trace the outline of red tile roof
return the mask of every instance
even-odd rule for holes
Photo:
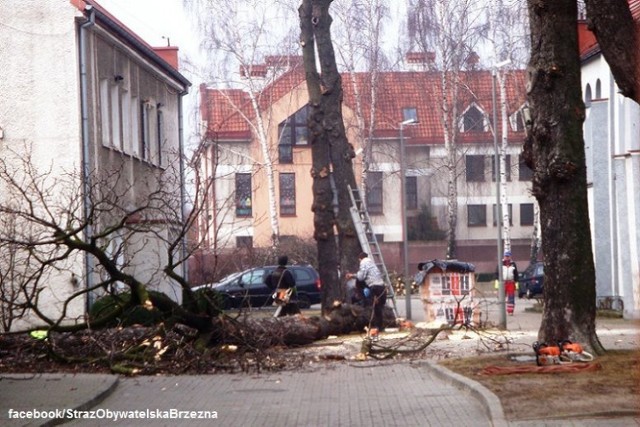
[[[411,137],[410,144],[441,144],[443,140],[443,130],[440,104],[442,100],[441,82],[442,74],[437,72],[385,72],[379,74],[379,86],[374,137],[397,137],[399,125],[403,120],[403,108],[416,108],[418,120],[417,125],[404,128],[406,135]],[[239,90],[228,90],[220,91],[201,85],[201,114],[208,122],[208,138],[222,139],[251,138],[251,130],[242,114],[250,119],[254,117],[248,94]],[[462,73],[462,84],[470,90],[460,90],[458,110],[461,114],[473,102],[492,119],[492,79],[490,71],[470,71]],[[260,102],[263,108],[279,99],[304,82],[304,75],[300,67],[283,74],[261,93]],[[521,71],[512,71],[507,74],[507,104],[508,114],[515,112],[523,105],[525,98],[525,73]],[[363,99],[365,120],[370,116],[369,75],[365,73],[357,73],[356,77]],[[344,97],[344,105],[355,110],[354,94],[350,76],[343,75]],[[459,135],[459,141],[477,142],[491,140],[490,132],[475,132]],[[230,105],[229,101],[240,107],[240,111]],[[495,94],[499,102],[498,87]],[[498,108],[498,121],[501,115]]]

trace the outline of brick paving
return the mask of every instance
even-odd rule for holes
[[[462,390],[436,376],[427,364],[406,364],[375,362],[365,362],[357,364],[333,364],[308,372],[247,375],[243,374],[221,374],[209,376],[147,377],[120,379],[117,393],[113,393],[96,407],[114,411],[155,410],[165,411],[171,409],[186,411],[217,411],[218,420],[180,421],[179,425],[274,426],[478,426],[491,425],[487,412],[481,403],[467,391]],[[92,425],[142,426],[147,425],[175,425],[177,420],[144,420],[136,419],[123,422],[101,421]],[[69,425],[84,425],[76,421]]]

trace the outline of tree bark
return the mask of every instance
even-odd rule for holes
[[[315,27],[314,32],[321,68],[321,78],[322,92],[321,103],[324,114],[324,125],[328,139],[335,189],[337,193],[338,209],[336,221],[338,236],[338,253],[341,271],[351,271],[357,268],[359,263],[357,256],[361,251],[360,245],[350,212],[351,200],[348,187],[357,188],[352,160],[356,156],[353,147],[347,140],[342,111],[343,90],[342,79],[337,67],[333,45],[331,39],[330,27],[332,20],[328,12],[330,1],[315,1],[321,3],[323,7],[316,7],[318,23]],[[344,299],[344,290],[342,286],[340,296]]]
[[[623,95],[640,103],[640,28],[634,21],[627,0],[585,0],[586,5],[589,29],[594,32],[603,55],[610,67],[617,84]]]
[[[356,269],[358,264],[357,256],[361,250],[350,212],[351,202],[348,187],[356,188],[356,184],[352,161],[355,155],[352,145],[348,142],[342,114],[343,87],[341,77],[336,64],[330,29],[332,20],[329,14],[330,0],[304,0],[299,9],[302,37],[304,63],[312,112],[310,123],[313,162],[314,190],[314,208],[315,237],[318,242],[319,273],[323,282],[323,311],[337,301],[345,300],[345,290],[336,274],[339,265],[342,272]],[[316,45],[321,71],[321,76],[317,70],[315,52]],[[338,233],[338,245],[336,249],[335,241],[334,225]],[[332,202],[336,200],[338,205],[334,215]]]
[[[316,67],[315,49],[317,25],[330,25],[311,0],[305,0],[299,8],[299,13],[301,29],[301,41],[303,53],[303,59],[309,97],[309,103],[311,111],[308,123],[312,154],[313,200],[312,210],[314,214],[314,237],[317,243],[318,253],[318,271],[323,284],[322,306],[324,312],[331,306],[334,300],[343,300],[345,295],[338,277],[338,251],[334,229],[335,221],[333,206],[333,191],[331,182],[332,176],[330,134],[327,124],[327,114],[323,100],[323,93],[326,89]],[[328,9],[329,1],[324,1],[324,8]]]
[[[529,74],[528,100],[531,110],[532,124],[525,146],[525,158],[534,171],[533,192],[540,206],[542,229],[542,245],[546,262],[545,268],[544,307],[542,323],[539,332],[539,340],[551,343],[568,339],[585,343],[597,353],[604,351],[595,332],[595,274],[587,203],[586,170],[583,138],[584,104],[581,97],[580,62],[577,39],[577,6],[575,0],[528,0],[531,30],[532,52],[528,70]]]

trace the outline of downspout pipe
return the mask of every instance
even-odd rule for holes
[[[85,233],[86,242],[92,239],[92,221],[90,217],[91,213],[91,187],[90,150],[89,118],[88,105],[88,89],[87,56],[86,50],[88,45],[88,38],[89,28],[95,25],[95,11],[92,5],[86,5],[85,10],[88,14],[87,20],[80,25],[79,52],[80,84],[82,156],[82,170],[84,207]],[[93,288],[93,279],[94,261],[92,257],[89,253],[85,252],[85,282],[87,290]],[[85,300],[86,304],[86,311],[88,312],[93,302],[93,296],[91,292],[87,292]]]
[[[184,147],[184,126],[183,122],[184,118],[183,109],[183,98],[188,92],[187,88],[179,93],[178,102],[178,128],[179,153],[180,189],[181,211],[181,223],[183,227],[185,226],[186,212],[185,213],[186,203],[185,176],[185,168],[184,164],[185,160]],[[187,238],[188,234],[186,228],[184,228],[181,244],[181,250],[183,265],[182,273],[185,281],[189,282],[189,273],[187,259]]]

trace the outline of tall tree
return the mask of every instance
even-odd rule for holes
[[[338,237],[341,245],[344,231],[344,226],[334,214],[332,202],[334,197],[332,179],[336,185],[335,190],[339,195],[345,183],[343,174],[339,174],[340,164],[333,164],[341,147],[339,143],[346,139],[341,109],[342,93],[341,79],[336,66],[330,31],[331,21],[328,10],[331,0],[304,0],[299,9],[303,58],[311,109],[309,120],[312,150],[312,164],[313,188],[314,236],[318,245],[319,274],[325,286],[323,294],[323,309],[327,309],[333,300],[344,300],[344,289],[340,285],[337,272],[338,262],[334,225],[338,225]],[[344,162],[351,162],[354,150],[350,152],[342,152]],[[321,76],[316,63],[316,53],[320,61]],[[348,182],[355,186],[354,173]]]
[[[499,153],[499,171],[501,191],[501,197],[500,202],[502,215],[500,219],[503,247],[504,251],[511,251],[510,215],[508,210],[507,189],[507,169],[510,165],[506,163],[509,137],[509,107],[520,107],[518,106],[509,106],[507,102],[507,80],[512,69],[520,68],[528,56],[527,43],[528,30],[525,6],[519,2],[509,3],[502,0],[492,0],[489,4],[487,10],[487,20],[489,27],[487,40],[492,53],[490,61],[494,80],[497,84],[498,97],[497,102],[499,107],[501,128],[499,133],[501,142]],[[524,92],[524,81],[522,81],[522,92]],[[499,131],[492,126],[492,132]],[[518,79],[511,80],[517,84]]]
[[[410,4],[409,34],[411,38],[411,43],[424,52],[435,52],[438,70],[440,74],[440,86],[436,92],[440,97],[440,117],[443,128],[444,142],[446,153],[445,168],[447,176],[447,223],[446,234],[447,246],[445,255],[447,259],[455,259],[457,255],[458,188],[458,177],[460,157],[458,142],[458,126],[461,114],[459,110],[460,92],[463,85],[462,73],[469,64],[469,60],[475,56],[475,50],[486,29],[481,13],[481,9],[472,0],[462,0],[454,2],[443,0],[428,1],[424,0],[413,0]]]
[[[332,36],[336,42],[336,52],[348,78],[347,84],[352,86],[356,124],[355,128],[356,140],[361,144],[362,154],[361,182],[365,195],[367,190],[367,173],[372,162],[373,152],[372,140],[376,124],[376,116],[378,104],[379,78],[380,73],[385,67],[387,62],[382,47],[382,35],[385,21],[389,16],[388,0],[340,0],[333,4],[333,13],[340,30]],[[365,105],[368,109],[367,116]]]
[[[534,170],[533,193],[540,206],[542,229],[542,246],[546,258],[543,319],[538,336],[542,341],[549,342],[571,339],[583,342],[598,352],[603,350],[595,332],[595,276],[587,201],[587,188],[583,130],[585,110],[581,95],[580,62],[577,37],[577,5],[575,0],[528,0],[532,51],[528,69],[530,78],[528,96],[531,113],[530,129],[525,146],[525,156],[529,165]]]

